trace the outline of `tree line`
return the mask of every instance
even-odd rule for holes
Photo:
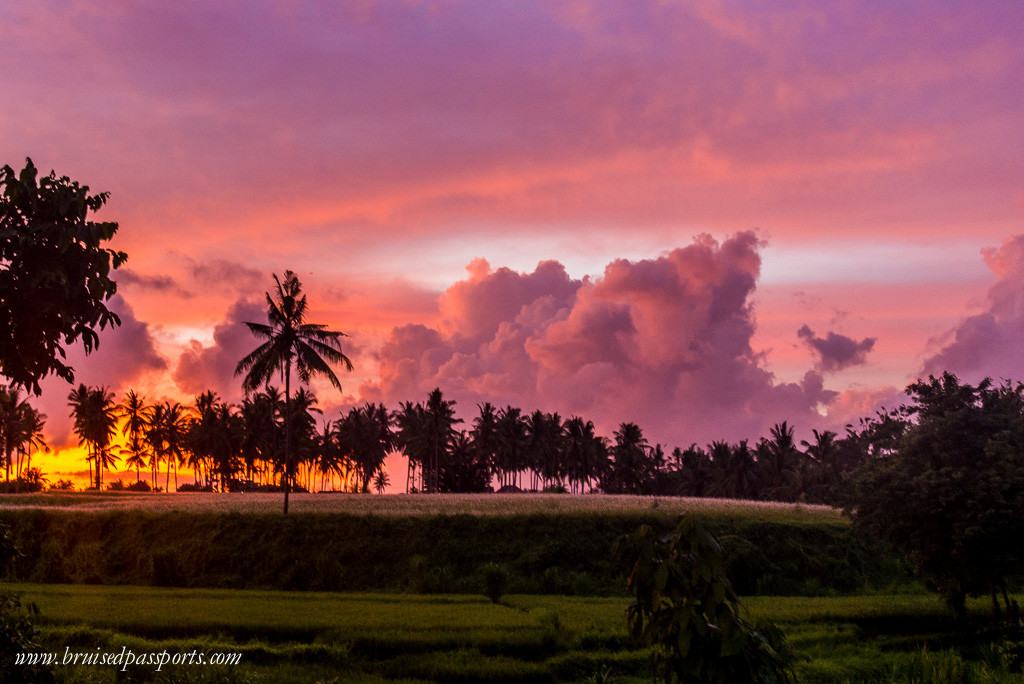
[[[796,441],[793,427],[782,421],[755,443],[717,441],[668,451],[660,444],[650,444],[637,423],[622,423],[610,438],[598,434],[592,421],[582,417],[482,403],[468,425],[456,415],[456,405],[437,388],[422,402],[403,401],[394,411],[377,402],[351,408],[332,419],[324,417],[314,393],[302,386],[291,395],[289,412],[281,391],[273,385],[248,394],[238,405],[225,402],[210,390],[186,404],[168,400],[150,403],[131,388],[118,401],[108,388],[79,385],[67,397],[74,433],[84,448],[91,487],[103,488],[104,475],[118,467],[135,471],[137,489],[176,489],[279,491],[284,484],[286,431],[290,426],[293,469],[288,485],[298,490],[317,491],[384,492],[395,475],[384,468],[386,456],[399,452],[409,459],[404,486],[406,492],[564,491],[730,498],[841,504],[849,476],[873,455],[886,453],[908,421],[894,413],[882,413],[847,427],[846,434],[814,430],[812,440]],[[0,439],[6,480],[26,480],[33,449],[46,448],[42,435],[45,419],[14,388],[0,387]],[[191,472],[191,482],[179,483],[179,475]]]

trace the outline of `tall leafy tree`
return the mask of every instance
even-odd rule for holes
[[[106,203],[109,193],[89,194],[89,188],[54,173],[41,177],[30,158],[19,173],[7,164],[0,171],[0,351],[0,374],[37,395],[41,392],[39,381],[51,373],[73,383],[75,370],[67,364],[65,347],[80,341],[87,354],[99,345],[98,329],[121,324],[119,318],[106,304],[117,291],[111,273],[126,261],[126,253],[103,247],[119,229],[117,223],[90,221],[89,214],[97,211]]]
[[[265,342],[238,363],[234,374],[243,376],[243,390],[248,394],[267,384],[278,374],[283,378],[285,386],[285,440],[284,513],[287,514],[292,469],[291,438],[291,376],[294,368],[301,383],[307,384],[314,375],[323,375],[340,391],[340,381],[331,368],[331,364],[339,364],[352,371],[352,363],[342,351],[340,339],[344,333],[328,330],[324,325],[305,322],[307,299],[295,274],[290,270],[285,272],[283,281],[275,275],[276,290],[274,295],[266,294],[268,324],[245,322],[251,332]]]
[[[869,460],[856,476],[854,494],[849,506],[856,526],[880,536],[901,552],[926,579],[935,585],[953,610],[964,616],[966,595],[990,595],[994,614],[1000,614],[999,596],[1003,596],[1003,608],[1014,608],[1007,594],[1008,577],[1016,576],[1024,560],[1024,386],[1007,384],[996,387],[987,378],[976,386],[962,382],[954,375],[947,373],[911,384],[906,390],[913,403],[901,413],[911,419],[892,452]]]

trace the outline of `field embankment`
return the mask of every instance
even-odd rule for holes
[[[872,543],[858,538],[832,509],[753,503],[632,497],[552,496],[381,497],[313,495],[302,499],[304,505],[328,507],[320,512],[262,512],[264,506],[279,504],[279,497],[244,495],[193,495],[186,510],[174,509],[180,495],[122,497],[116,494],[66,498],[26,497],[0,509],[0,521],[11,526],[22,555],[14,564],[13,579],[30,582],[191,587],[344,591],[402,591],[418,593],[480,593],[483,588],[482,566],[497,562],[509,571],[509,592],[600,596],[623,595],[625,582],[610,552],[615,539],[644,523],[667,531],[685,509],[702,518],[726,549],[732,581],[741,594],[816,595],[891,588],[911,581],[894,558]],[[335,512],[332,506],[383,505],[371,513]]]
[[[654,513],[676,516],[686,513],[705,516],[751,518],[763,521],[792,522],[846,522],[839,510],[829,506],[793,503],[704,498],[596,494],[411,494],[381,495],[334,493],[297,493],[290,496],[290,510],[294,513],[338,513],[354,515],[393,516],[449,515],[507,516],[521,514],[631,514]],[[0,509],[71,510],[85,512],[104,512],[122,510],[141,510],[153,512],[227,513],[276,514],[282,510],[282,495],[273,493],[171,493],[90,492],[55,492],[0,496]]]

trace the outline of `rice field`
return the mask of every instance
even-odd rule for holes
[[[626,633],[625,598],[511,595],[496,606],[481,596],[211,590],[23,584],[7,586],[38,606],[45,647],[59,653],[67,647],[84,651],[217,651],[241,654],[241,664],[231,669],[178,668],[159,681],[219,682],[476,682],[574,682],[615,681],[626,684],[651,681],[648,654],[632,645]],[[758,597],[743,600],[751,620],[772,620],[783,630],[797,657],[794,667],[797,681],[823,684],[841,682],[1020,682],[1023,677],[1016,659],[1021,643],[951,639],[952,617],[935,595],[881,595],[856,597]],[[112,667],[63,668],[67,681],[96,683],[124,681]],[[969,601],[969,613],[980,626],[987,609],[985,598]],[[149,681],[154,672],[136,668],[130,681]]]
[[[530,514],[549,514],[562,515],[663,513],[667,515],[690,514],[791,522],[841,522],[845,520],[838,509],[822,505],[723,499],[593,494],[405,494],[383,495],[332,493],[303,493],[290,496],[290,512],[301,513],[394,516],[470,515],[481,516],[504,516]],[[182,511],[193,512],[268,514],[281,512],[283,496],[279,493],[197,493],[55,492],[26,495],[0,495],[0,509],[53,509],[87,512],[101,512],[136,509],[158,512]]]

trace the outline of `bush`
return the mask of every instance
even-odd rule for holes
[[[771,626],[757,628],[745,622],[739,615],[739,600],[725,575],[725,564],[723,550],[707,529],[684,515],[673,533],[660,537],[647,525],[617,541],[616,552],[628,574],[628,588],[636,600],[627,609],[629,633],[640,645],[651,647],[660,677],[666,682],[790,682],[792,673],[790,667],[792,654],[779,631]]]
[[[484,593],[493,603],[498,604],[506,592],[509,584],[509,574],[506,568],[493,562],[488,562],[482,568],[485,588]]]

